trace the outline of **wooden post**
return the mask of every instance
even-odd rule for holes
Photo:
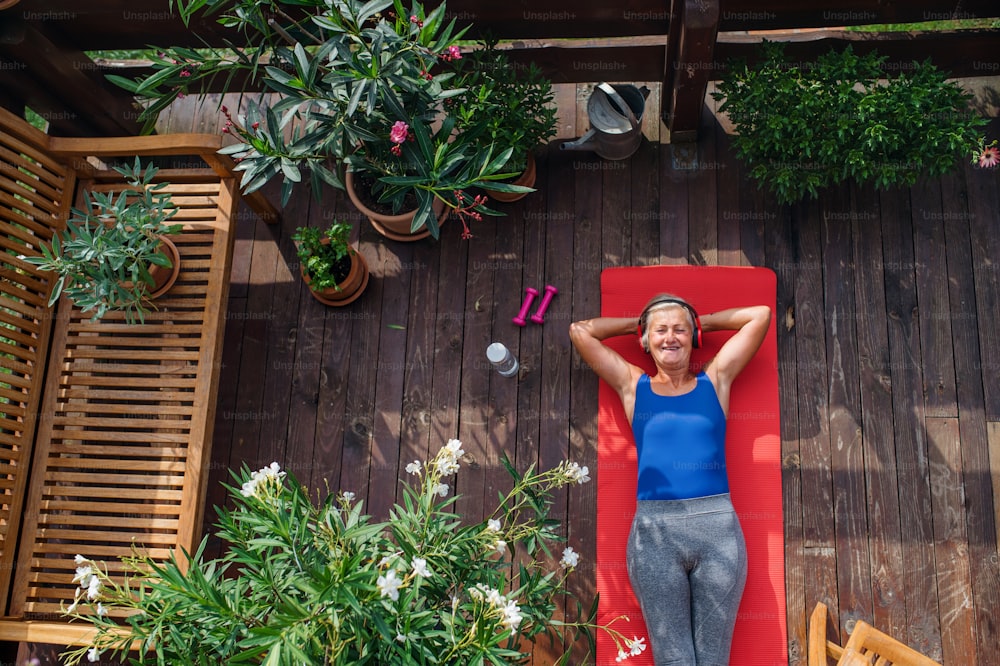
[[[719,0],[670,0],[670,18],[661,106],[662,117],[667,130],[667,143],[693,142],[697,140],[697,134],[709,76],[714,69],[713,56],[720,18]]]

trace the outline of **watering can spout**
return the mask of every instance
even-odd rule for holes
[[[595,135],[597,131],[590,129],[582,136],[570,142],[565,142],[560,144],[560,150],[571,151],[594,151],[597,144]]]

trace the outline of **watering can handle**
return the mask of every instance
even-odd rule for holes
[[[638,129],[638,122],[631,108],[610,84],[603,82],[596,86],[610,97],[616,104],[620,108],[627,112],[629,121],[633,130]]]

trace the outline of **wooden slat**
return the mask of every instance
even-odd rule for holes
[[[949,278],[949,298],[955,312],[953,333],[959,416],[960,461],[962,472],[966,530],[968,545],[969,587],[961,592],[973,604],[952,617],[952,637],[957,639],[965,635],[962,623],[969,622],[969,643],[957,645],[957,650],[977,655],[979,661],[985,661],[1000,650],[1000,636],[987,609],[996,607],[1000,600],[1000,583],[989,564],[996,550],[996,527],[993,485],[991,476],[988,426],[984,418],[984,383],[980,377],[983,366],[978,333],[985,318],[977,309],[975,269],[972,235],[972,210],[968,207],[967,180],[972,170],[967,164],[965,169],[942,178],[942,200],[949,202],[950,215],[944,220]]]
[[[821,207],[823,222],[825,301],[827,340],[830,446],[834,485],[833,494],[837,553],[853,553],[851,558],[837,557],[838,595],[842,626],[848,621],[870,615],[872,606],[871,576],[868,537],[868,519],[864,462],[860,422],[859,363],[855,317],[858,307],[853,287],[856,278],[851,253],[851,224],[845,223],[844,210],[850,206],[850,191],[844,186],[831,189],[830,196]]]
[[[914,235],[909,193],[906,189],[895,189],[880,194],[883,264],[886,299],[892,393],[892,412],[899,491],[903,562],[902,589],[905,595],[906,635],[899,638],[924,651],[940,644],[940,630],[936,610],[938,604],[936,587],[925,584],[936,575],[932,545],[932,514],[926,434],[922,426],[925,413],[923,391],[920,326],[918,318],[916,276],[918,268],[914,251]]]
[[[947,663],[960,663],[976,653],[976,647],[968,540],[962,508],[965,500],[959,421],[952,418],[926,418],[930,454],[932,498],[934,514],[935,557],[938,569],[937,584],[942,623],[940,652],[929,652],[928,656]]]
[[[892,411],[891,363],[887,331],[885,287],[882,266],[882,240],[878,200],[873,190],[858,188],[850,212],[835,223],[851,227],[854,266],[863,267],[855,272],[855,294],[859,315],[855,321],[857,333],[864,466],[866,474],[868,517],[872,579],[873,622],[893,635],[905,633],[905,600],[901,598],[903,561],[902,557],[897,470],[891,420],[884,417]]]

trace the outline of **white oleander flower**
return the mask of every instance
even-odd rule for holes
[[[570,568],[578,566],[579,560],[579,554],[575,552],[571,546],[564,549],[560,564],[564,567]]]
[[[389,596],[392,601],[397,601],[399,597],[399,592],[398,590],[402,583],[394,570],[390,570],[383,576],[379,576],[377,580],[377,586],[380,592],[380,596],[383,597]]]
[[[91,647],[87,654],[87,658],[89,662],[95,662],[99,661],[101,653],[96,647]]]
[[[502,528],[501,522],[496,519],[489,519],[487,522],[487,530],[494,532],[500,532]]]
[[[356,493],[349,491],[342,491],[341,496],[342,500],[349,503],[354,501],[356,497]]]
[[[241,490],[241,494],[245,497],[249,497],[258,496],[262,487],[266,487],[272,484],[280,485],[281,481],[285,476],[285,472],[281,470],[280,466],[277,462],[273,462],[268,466],[251,473],[251,478],[242,485]]]
[[[449,492],[449,488],[448,484],[440,483],[435,487],[434,492],[439,496],[443,497],[447,496],[448,492]]]
[[[637,656],[646,650],[645,638],[639,637],[633,637],[632,641],[626,641],[626,643],[630,649],[630,656]]]
[[[503,615],[502,624],[511,631],[516,630],[523,618],[519,607],[514,600],[507,600],[501,608]]]
[[[422,467],[422,463],[418,460],[414,460],[414,461],[406,465],[405,470],[408,474],[418,475],[421,473]]]
[[[565,473],[567,479],[578,484],[582,484],[590,480],[589,473],[589,469],[586,465],[581,467],[577,462],[568,462]]]
[[[422,578],[428,578],[432,575],[427,566],[425,558],[414,557],[412,561],[412,570],[414,574]]]
[[[100,595],[102,585],[99,577],[95,575],[90,576],[87,594],[88,599],[92,601],[97,599]]]
[[[501,556],[506,552],[507,542],[502,539],[498,539],[495,544],[495,549]]]
[[[456,439],[451,439],[447,443],[440,451],[435,461],[436,469],[441,476],[448,476],[458,472],[460,468],[458,461],[464,454],[462,447],[462,443]]]

